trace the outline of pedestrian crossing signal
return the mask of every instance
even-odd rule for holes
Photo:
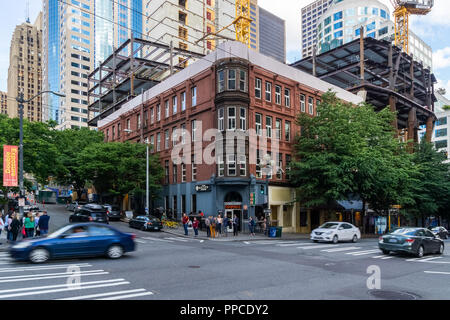
[[[260,192],[261,194],[265,194],[265,187],[266,186],[262,185],[260,187]]]

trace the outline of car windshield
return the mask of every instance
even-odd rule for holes
[[[325,224],[320,227],[320,228],[327,229],[336,229],[338,225],[338,223],[325,223]]]
[[[433,231],[440,231],[440,228],[438,227],[436,227],[431,230]]]
[[[391,234],[404,235],[412,236],[416,234],[417,229],[403,228],[399,229],[398,229],[392,232]]]

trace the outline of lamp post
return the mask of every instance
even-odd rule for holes
[[[45,93],[50,93],[60,97],[64,97],[66,95],[48,90],[44,91],[38,93],[38,94],[27,100],[24,100],[24,95],[22,91],[16,99],[19,104],[18,106],[19,108],[19,137],[19,183],[20,195],[19,199],[24,199],[24,184],[23,161],[23,121],[24,103],[28,103],[37,97]],[[19,206],[19,212],[22,217],[24,212],[23,206]]]

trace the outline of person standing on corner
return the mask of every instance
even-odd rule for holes
[[[198,236],[198,232],[199,222],[195,216],[194,219],[194,220],[192,224],[194,230],[195,236],[196,237]]]
[[[186,237],[187,235],[188,237],[188,227],[189,219],[186,213],[183,213],[182,222],[184,229]]]
[[[253,217],[250,217],[248,224],[249,226],[250,236],[255,236],[255,220],[254,222]]]
[[[238,230],[239,220],[237,216],[238,215],[235,215],[233,221],[233,234],[234,236],[238,236]]]
[[[211,222],[208,216],[207,218],[206,216],[205,220],[205,224],[207,235],[207,237],[211,237],[211,231],[210,226]]]
[[[32,238],[34,235],[35,224],[35,220],[31,212],[28,212],[27,216],[24,221],[24,226],[27,238]]]
[[[217,218],[216,231],[217,229],[218,235],[222,236],[222,231],[223,219],[220,214],[219,214]]]
[[[210,226],[211,230],[211,237],[214,238],[216,237],[216,217],[214,217],[210,216],[210,220],[211,222]]]
[[[13,212],[11,215],[11,221],[9,225],[9,227],[11,234],[11,241],[15,242],[16,240],[22,225],[21,221],[17,218],[17,213]]]
[[[49,221],[50,217],[47,215],[47,211],[44,211],[42,216],[39,219],[38,226],[40,231],[40,235],[43,236],[47,235],[48,233],[49,225]]]

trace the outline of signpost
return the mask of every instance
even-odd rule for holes
[[[204,184],[202,185],[196,185],[196,187],[195,188],[197,192],[211,192],[211,185]]]

